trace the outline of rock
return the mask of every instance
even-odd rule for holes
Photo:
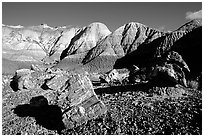
[[[67,80],[68,80],[68,77],[62,74],[57,74],[59,75],[53,76],[55,77],[50,80],[48,80],[47,84],[46,82],[47,87],[53,90],[59,90],[65,85]]]
[[[27,89],[34,89],[36,84],[35,82],[34,84],[34,82],[30,80],[31,76],[31,74],[35,71],[33,71],[29,69],[20,69],[19,71],[18,69],[15,73],[15,76],[13,77],[13,81],[17,82],[13,84],[17,84],[18,89],[22,90],[22,89],[26,88]]]
[[[184,61],[182,57],[179,53],[174,51],[170,51],[170,53],[169,51],[165,60],[168,62],[175,63],[181,67],[182,69],[183,67],[183,71],[187,73],[190,73],[190,70],[188,66],[185,61]]]
[[[33,98],[30,100],[30,106],[33,107],[41,107],[48,106],[48,100],[43,96],[39,96],[35,97],[31,97]]]
[[[105,74],[99,77],[101,80],[101,82],[112,83],[116,82],[118,79],[119,74],[117,70],[115,69],[112,70]]]
[[[58,105],[64,111],[63,116],[63,121],[65,125],[66,128],[70,128],[74,125],[73,123],[81,124],[82,123],[87,121],[87,120],[95,118],[105,113],[106,112],[106,108],[104,104],[99,100],[94,91],[93,86],[90,80],[87,76],[78,74],[74,74],[71,76],[65,81],[65,86],[64,84],[63,90],[58,90],[57,93],[56,101]]]
[[[38,71],[46,71],[47,67],[44,67],[46,66],[36,64],[32,64],[31,66],[31,70]]]
[[[187,87],[185,76],[185,74],[182,69],[182,68],[177,65],[178,64],[167,64],[167,63],[162,66],[155,66],[155,67],[152,72],[151,77],[156,77],[162,81],[161,79],[163,79],[173,83],[176,85],[176,84],[180,84],[186,87]],[[160,83],[163,84],[165,83]]]
[[[48,102],[55,105],[58,105],[63,112],[62,119],[66,128],[72,128],[73,122],[79,124],[83,123],[91,119],[96,118],[106,112],[106,108],[104,104],[98,98],[94,91],[93,86],[88,76],[89,74],[86,72],[81,72],[76,71],[68,72],[59,70],[47,69],[44,71],[35,71],[27,69],[23,69],[21,70],[17,70],[15,75],[17,82],[17,84],[20,90],[24,88],[31,90],[32,89],[36,89],[40,88],[44,90],[49,90],[49,92],[45,92],[44,96],[40,95],[36,97],[33,97],[30,101],[30,106],[35,107],[39,107],[41,108],[48,105]]]
[[[28,69],[19,69],[21,70],[17,70],[14,77],[13,76],[13,81],[11,85],[11,86],[18,87],[14,89],[16,90],[29,89],[34,89],[41,88],[41,87],[45,82],[46,79],[50,79],[52,77],[56,75],[54,74],[50,74],[43,71],[36,71]],[[14,86],[15,85],[17,86]]]
[[[147,72],[146,68],[139,68],[138,66],[134,65],[129,68],[130,72],[128,79],[130,83],[135,84],[136,83],[147,82],[147,78],[148,79],[146,74]]]
[[[179,86],[177,87],[152,87],[152,89],[150,89],[150,93],[151,91],[151,90],[155,93],[161,96],[166,97],[172,97],[177,98],[181,97],[185,95],[186,91],[183,87]]]
[[[123,83],[121,82],[129,76],[129,71],[126,71],[121,73],[117,72],[121,70],[114,69],[110,71],[105,74],[101,75],[99,78],[101,82],[105,82],[111,84],[112,83],[116,83],[118,82]]]

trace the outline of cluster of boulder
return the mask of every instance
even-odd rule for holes
[[[80,124],[85,122],[88,120],[98,117],[106,112],[106,108],[103,102],[99,100],[97,96],[94,91],[93,86],[89,78],[86,73],[81,73],[69,72],[63,71],[59,69],[54,70],[50,68],[44,68],[33,64],[32,69],[23,69],[17,70],[12,82],[11,81],[11,86],[15,90],[36,90],[40,89],[43,90],[48,91],[48,102],[51,102],[60,107],[62,112],[62,120],[66,128],[72,128],[76,124]],[[35,104],[40,104],[40,102],[38,103],[35,102]]]
[[[187,87],[187,82],[186,77],[190,72],[190,70],[187,64],[179,53],[172,51],[165,55],[165,57],[157,59],[149,68],[139,68],[138,66],[134,65],[130,66],[128,70],[128,71],[124,73],[121,73],[117,72],[121,69],[114,69],[110,71],[105,74],[101,75],[100,80],[101,78],[101,82],[111,83],[115,83],[120,82],[118,83],[123,83],[124,80],[128,80],[129,83],[139,83],[147,81],[156,81],[158,80],[176,85],[177,84]]]

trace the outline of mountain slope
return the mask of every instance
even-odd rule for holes
[[[107,27],[104,24],[100,23],[93,23],[89,25],[89,26],[81,28],[82,29],[78,30],[77,34],[72,38],[70,43],[67,48],[63,51],[60,57],[60,61],[61,60],[67,56],[69,55],[81,53],[85,52],[96,46],[96,43],[111,33]]]
[[[111,55],[121,57],[126,55],[137,49],[142,43],[148,43],[159,37],[160,37],[165,34],[165,33],[155,29],[150,28],[144,25],[139,23],[132,22],[122,26],[102,40],[101,41],[97,43],[96,47],[92,48],[88,53],[84,59],[83,62],[84,64],[92,60],[98,56],[103,55]]]
[[[182,57],[189,67],[191,71],[191,73],[197,73],[201,72],[202,49],[202,24],[198,25],[195,21],[191,21],[191,22],[186,24],[186,26],[184,25],[176,31],[170,33],[157,39],[150,43],[141,45],[137,50],[120,59],[117,60],[114,66],[116,68],[120,68],[127,67],[133,64],[143,67],[150,66],[158,59],[163,57],[166,54],[168,54],[168,52],[173,51],[178,52]],[[193,22],[195,23],[197,24],[193,24]]]
[[[51,27],[46,24],[44,24],[37,26],[31,26],[27,27],[19,26],[14,26],[2,25],[3,58],[16,61],[40,61],[42,60],[46,62],[50,61],[59,60],[62,52],[66,49],[68,49],[68,54],[73,54],[78,53],[89,50],[90,48],[94,47],[97,41],[100,40],[107,35],[111,33],[104,24],[100,23],[93,23],[88,26],[83,28],[75,27],[54,27],[56,28]]]

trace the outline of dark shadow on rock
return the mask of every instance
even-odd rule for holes
[[[170,81],[166,80],[154,79],[149,82],[145,83],[141,83],[129,85],[125,85],[113,86],[101,88],[98,88],[94,90],[96,94],[100,95],[104,93],[108,94],[112,94],[121,92],[136,91],[142,91],[148,93],[149,93],[149,89],[152,89],[152,87],[174,87],[176,84]]]
[[[101,94],[105,93],[108,94],[112,94],[120,92],[124,92],[133,91],[140,90],[146,92],[148,92],[148,89],[152,86],[148,83],[140,83],[142,84],[130,85],[126,85],[122,86],[124,85],[116,86],[112,86],[103,88],[99,88],[94,90],[96,94]]]
[[[43,126],[44,127],[51,130],[57,130],[59,134],[65,127],[62,121],[62,113],[60,107],[56,105],[50,105],[38,107],[31,106],[30,104],[22,104],[24,105],[19,105],[15,108],[14,109],[14,113],[18,115],[16,116],[22,117],[31,116],[29,117],[34,117],[36,119],[36,123]]]
[[[18,91],[19,90],[18,83],[18,78],[19,77],[15,76],[11,79],[13,80],[10,82],[10,87],[11,87],[13,91]]]

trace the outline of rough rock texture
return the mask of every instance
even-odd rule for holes
[[[161,83],[162,79],[168,82],[171,82],[176,85],[177,83],[182,85],[186,87],[187,87],[187,85],[185,77],[185,73],[183,72],[181,67],[180,67],[176,64],[165,64],[161,66],[155,66],[151,73],[151,77],[159,77],[157,78]]]
[[[27,69],[23,69],[17,70],[13,80],[15,82],[11,84],[14,87],[17,83],[17,90],[22,90],[24,89],[31,90],[30,92],[37,90],[44,90],[45,92],[46,98],[41,95],[34,97],[30,100],[30,107],[40,107],[48,105],[48,102],[51,102],[52,105],[56,105],[60,107],[61,111],[63,112],[62,116],[62,120],[66,128],[72,128],[76,124],[81,124],[91,119],[96,118],[106,112],[106,108],[104,104],[98,98],[94,91],[93,86],[86,72],[79,73],[75,72],[69,72],[58,70],[59,69],[54,70],[49,68],[45,69],[39,69],[36,65],[32,65],[33,70]],[[16,88],[12,88],[15,90]]]
[[[119,28],[114,32],[109,35],[104,39],[97,43],[96,47],[90,50],[83,61],[84,64],[92,60],[98,56],[101,55],[109,55],[121,57],[126,55],[137,49],[142,43],[148,43],[161,36],[165,33],[158,30],[150,28],[144,25],[139,23],[132,22],[127,24],[126,24]]]
[[[61,60],[67,56],[70,55],[74,54],[81,53],[88,51],[92,48],[96,46],[96,43],[111,33],[107,27],[104,24],[100,23],[93,23],[89,25],[89,26],[81,28],[82,29],[78,30],[76,34],[72,39],[69,45],[62,53],[60,59]]]
[[[113,83],[118,83],[116,82],[122,83],[123,80],[129,77],[129,71],[119,72],[121,70],[119,70],[114,69],[106,73],[101,75],[99,78],[102,83],[105,82],[110,84]]]
[[[102,114],[104,114],[106,111],[105,105],[99,100],[95,93],[91,82],[87,76],[84,76],[78,74],[71,76],[71,77],[66,84],[67,84],[67,87],[64,92],[60,93],[61,92],[57,93],[61,95],[58,96],[59,101],[58,104],[64,111],[63,117],[63,121],[65,125],[66,128],[70,128],[74,126],[74,124],[79,124],[87,121],[87,120],[95,118]]]
[[[36,71],[28,69],[20,69],[15,72],[15,76],[13,77],[13,81],[11,81],[11,86],[14,87],[18,87],[14,89],[17,89],[15,90],[30,89],[36,89],[41,88],[41,87],[44,83],[46,79],[49,79],[55,75],[56,74],[50,74],[45,72],[47,71]]]
[[[141,45],[137,50],[131,53],[123,58],[118,60],[115,65],[117,67],[122,67],[126,66],[130,64],[136,64],[144,65],[152,61],[152,58],[155,58],[160,57],[166,53],[166,52],[174,50],[175,51],[179,53],[184,59],[184,56],[182,56],[185,52],[190,52],[189,49],[192,49],[192,51],[199,50],[201,34],[201,30],[202,26],[198,26],[197,28],[194,28],[190,31],[189,32],[185,31],[175,31],[171,33],[166,34],[166,35],[154,40],[150,43]],[[134,60],[131,60],[131,58],[134,58]],[[202,52],[198,52],[199,54]],[[195,46],[194,47],[194,48],[191,47]],[[183,52],[180,51],[183,50]],[[141,59],[142,57],[142,61]]]
[[[186,27],[184,24],[182,31],[176,31],[170,33],[155,40],[150,43],[139,46],[139,48],[126,56],[122,58],[117,60],[114,66],[116,68],[122,68],[130,66],[134,64],[140,67],[144,67],[151,68],[159,60],[164,63],[168,62],[174,65],[173,63],[177,62],[176,64],[180,67],[181,67],[187,77],[190,77],[190,75],[196,75],[200,73],[201,71],[202,65],[201,67],[202,61],[201,63],[202,57],[202,39],[201,41],[202,33],[202,28],[201,24],[197,24],[196,21],[193,21],[189,23],[188,22]],[[193,25],[194,22],[197,25]],[[192,25],[189,26],[189,24],[192,24]]]
[[[187,31],[187,32],[192,30],[200,26],[202,26],[202,20],[200,19],[196,19],[194,20],[193,20],[189,22],[188,22],[182,26],[180,27],[176,30],[174,31]]]

